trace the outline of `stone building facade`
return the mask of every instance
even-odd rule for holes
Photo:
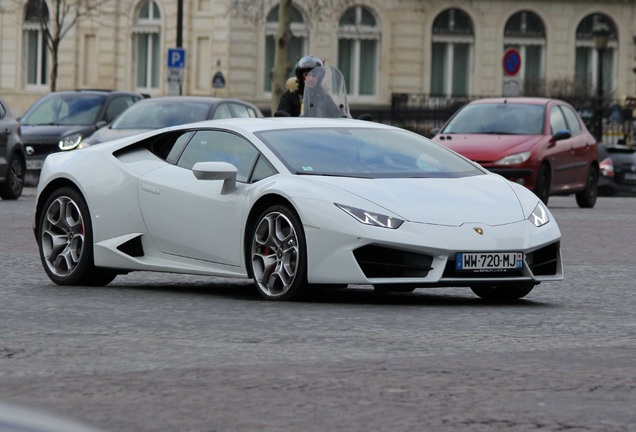
[[[345,72],[351,104],[389,105],[394,93],[417,93],[446,97],[537,93],[537,87],[560,82],[594,92],[601,74],[604,94],[618,99],[636,95],[636,0],[607,0],[603,2],[586,0],[341,0],[326,13],[317,12],[318,0],[294,0],[293,33],[290,63],[299,55],[309,53],[322,57]],[[174,81],[168,82],[180,69],[169,68],[168,50],[176,47],[178,2],[174,0],[111,0],[98,16],[82,19],[63,39],[60,47],[57,89],[98,88],[138,90],[153,96],[167,95],[174,91]],[[185,65],[179,90],[182,94],[229,96],[245,99],[269,109],[271,96],[268,70],[273,61],[273,35],[276,29],[277,2],[270,0],[183,0],[182,47],[185,51]],[[40,96],[50,91],[50,55],[43,46],[38,25],[29,18],[27,0],[18,6],[14,0],[0,0],[0,93],[16,113],[20,114]],[[610,33],[607,49],[599,50],[593,46],[592,30],[600,22],[605,23]],[[510,48],[520,55],[521,64],[508,75],[504,69],[504,57]],[[220,72],[224,79],[223,87],[213,86],[213,79]],[[49,10],[54,11],[55,0],[46,0]]]

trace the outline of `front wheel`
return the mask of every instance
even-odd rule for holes
[[[576,202],[580,208],[593,208],[597,200],[598,192],[598,173],[594,167],[590,167],[586,179],[586,185],[584,190],[576,193]]]
[[[305,239],[301,221],[295,213],[286,206],[282,205],[274,205],[265,210],[257,219],[251,231],[251,240],[250,255],[251,273],[260,295],[267,300],[289,300],[298,296],[302,287],[306,286],[306,274],[307,260]]]
[[[517,285],[484,286],[471,287],[471,289],[476,295],[482,299],[490,301],[509,301],[521,299],[531,292],[534,287],[534,284],[521,284]]]
[[[95,268],[93,260],[93,238],[92,227],[88,207],[82,195],[74,189],[66,187],[55,191],[47,200],[39,217],[37,228],[39,252],[42,263],[47,274],[52,281],[59,285],[75,285],[104,286],[111,282],[116,276],[116,271]]]

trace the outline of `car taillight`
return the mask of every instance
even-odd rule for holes
[[[606,177],[614,177],[614,171],[612,159],[608,157],[601,161],[599,165],[600,165],[600,170],[602,175]]]

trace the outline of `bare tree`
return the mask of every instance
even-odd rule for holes
[[[275,41],[274,64],[270,74],[272,86],[272,99],[271,104],[272,114],[276,110],[280,96],[286,91],[285,84],[293,65],[289,63],[289,45],[293,35],[291,30],[292,0],[277,0],[278,6],[278,25]],[[312,0],[307,5],[305,9],[308,21],[308,27],[327,19],[332,19],[349,5],[353,4],[354,0]],[[255,24],[263,24],[266,16],[265,8],[273,3],[269,0],[233,0],[231,4],[231,13]]]
[[[50,74],[50,87],[51,91],[56,91],[58,74],[59,58],[59,47],[61,42],[71,29],[77,25],[82,19],[104,12],[103,6],[112,0],[49,0],[53,7],[51,14],[45,0],[28,0],[27,2],[17,1],[18,6],[22,9],[26,4],[26,20],[32,22],[37,22],[40,26],[46,41],[47,48],[51,55],[52,62]]]

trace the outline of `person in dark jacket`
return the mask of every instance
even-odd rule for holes
[[[296,64],[295,69],[295,76],[288,79],[286,83],[287,91],[281,95],[275,116],[290,116],[297,117],[302,114],[302,98],[304,90],[306,74],[314,68],[324,66],[324,62],[317,57],[312,55],[302,57]]]

